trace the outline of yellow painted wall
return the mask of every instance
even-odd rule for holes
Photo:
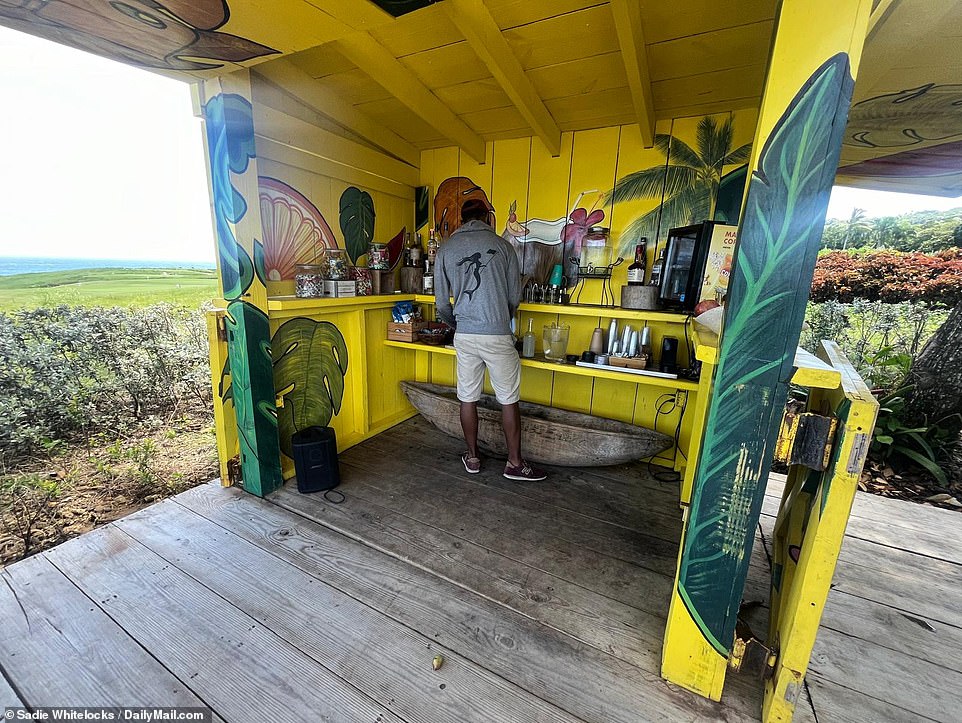
[[[504,232],[511,203],[516,202],[517,220],[523,224],[532,218],[555,220],[568,216],[581,194],[587,191],[579,205],[589,211],[600,207],[606,215],[599,225],[611,227],[612,257],[627,246],[632,254],[635,241],[624,232],[637,217],[661,205],[661,192],[654,197],[614,203],[603,198],[621,178],[638,170],[666,165],[666,155],[656,148],[644,149],[637,124],[563,133],[561,155],[553,158],[536,137],[489,142],[486,147],[486,164],[480,165],[452,146],[421,152],[420,182],[430,188],[431,198],[445,178],[466,176],[484,189],[496,212],[496,232]],[[682,408],[665,401],[668,388],[604,379],[594,379],[527,367],[522,376],[522,399],[654,427],[663,432],[674,435]],[[519,314],[519,334],[527,329],[528,318],[533,319],[539,353],[543,325],[558,320],[570,324],[569,353],[580,353],[588,348],[593,329],[600,325],[606,332],[612,316],[601,310],[590,316],[565,314],[563,308],[533,305]],[[652,330],[653,347],[657,352],[665,335],[679,338],[679,364],[689,364],[683,316],[654,315],[646,322],[631,321],[634,329],[647,324]],[[655,131],[681,140],[694,150],[698,151],[697,128],[701,116],[660,121]],[[719,125],[732,116],[734,124],[733,149],[752,141],[755,131],[756,113],[750,109],[712,116]],[[444,384],[455,384],[453,357],[432,354],[426,362],[432,382]],[[692,436],[700,433],[694,429],[696,391],[691,393],[679,434],[682,449],[688,449]],[[617,303],[632,259],[625,253],[625,262],[616,269],[611,283]],[[584,303],[599,303],[601,296],[600,282],[588,280],[579,300]],[[649,238],[649,267],[668,234],[665,227],[657,238]],[[658,461],[681,468],[685,461],[669,450]]]
[[[417,169],[366,146],[343,138],[333,139],[327,131],[311,122],[314,113],[280,90],[254,75],[254,109],[255,131],[260,175],[274,178],[293,188],[310,201],[325,220],[340,248],[346,248],[339,224],[339,202],[343,192],[352,185],[370,194],[373,199],[376,217],[374,241],[385,244],[403,229],[414,232],[414,187],[417,182]],[[277,208],[262,198],[262,220],[265,226],[273,223],[276,229],[285,229],[284,206]],[[294,294],[293,280],[273,281],[268,279],[269,296]],[[293,239],[297,233],[296,225],[291,223],[286,234],[280,234],[281,238]],[[318,243],[315,258],[319,259],[325,247]],[[365,256],[358,259],[360,267],[366,264]]]
[[[579,205],[589,211],[600,207],[606,216],[598,225],[610,227],[613,259],[620,254],[626,259],[615,271],[612,282],[616,303],[620,301],[620,287],[626,283],[627,267],[631,262],[636,238],[629,238],[624,232],[638,216],[660,206],[661,194],[643,199],[613,203],[604,201],[603,194],[612,189],[617,181],[636,171],[666,165],[666,155],[656,148],[644,149],[638,126],[629,125],[563,133],[561,155],[553,158],[536,137],[489,142],[486,147],[486,164],[480,165],[454,146],[421,151],[420,183],[429,187],[432,199],[439,186],[447,177],[466,176],[484,189],[495,210],[497,233],[505,231],[510,203],[517,201],[517,221],[523,224],[529,219],[555,220],[567,217],[581,194],[586,192]],[[655,132],[681,140],[694,150],[698,150],[697,127],[702,115],[659,121]],[[731,116],[734,124],[733,149],[753,141],[757,114],[753,109],[712,115],[718,125]],[[587,281],[580,302],[597,304],[601,298],[600,281]],[[649,266],[666,238],[668,228],[662,228],[656,239],[649,236]],[[726,166],[723,172],[727,173],[738,166]]]

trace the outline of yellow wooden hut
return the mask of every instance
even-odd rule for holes
[[[796,349],[832,183],[953,195],[962,194],[957,38],[962,17],[959,0],[274,0],[0,1],[0,23],[194,84],[195,112],[203,119],[222,298],[210,318],[212,378],[223,483],[264,497],[294,476],[291,436],[309,426],[333,427],[342,452],[416,415],[398,383],[413,380],[450,386],[456,377],[452,349],[387,338],[395,303],[412,300],[433,318],[433,294],[399,292],[404,249],[454,232],[464,198],[482,198],[494,210],[495,230],[516,246],[526,278],[539,286],[556,263],[567,266],[591,228],[606,228],[610,278],[582,277],[576,304],[529,299],[519,308],[517,329],[567,323],[572,352],[586,350],[593,331],[615,321],[650,330],[654,348],[674,337],[685,376],[632,375],[622,370],[558,364],[538,356],[523,361],[522,399],[657,429],[672,436],[673,446],[650,461],[671,481],[682,533],[660,659],[661,676],[704,697],[720,700],[728,670],[756,663],[764,673],[764,721],[790,720],[800,693],[875,416],[874,398],[832,343],[810,356]],[[694,328],[689,313],[621,308],[621,289],[640,237],[648,238],[646,265],[654,264],[671,228],[709,218],[738,226],[738,242],[726,284],[725,324],[720,339]],[[769,634],[764,644],[735,628],[776,440],[780,457],[791,466],[776,525]],[[323,263],[338,248],[353,294],[304,299],[295,293],[299,267]],[[809,388],[807,412],[782,420],[789,383]],[[636,720],[660,719],[640,692]],[[709,719],[729,709],[695,708],[690,719]],[[802,459],[800,439],[808,434],[819,451]],[[375,254],[387,253],[387,271],[372,270]]]

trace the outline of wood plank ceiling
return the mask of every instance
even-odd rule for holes
[[[520,83],[530,85],[537,97],[558,129],[565,131],[639,122],[610,2],[595,0],[561,0],[536,2],[521,0],[483,0],[486,8],[523,73]],[[672,3],[644,2],[642,16],[654,120],[758,105],[773,28],[776,0],[680,0]],[[459,4],[441,2],[369,29],[369,35],[476,134],[486,141],[540,133],[526,117],[533,113],[511,98],[517,94],[508,81],[496,79],[490,67],[470,43],[452,16]],[[288,56],[289,61],[362,113],[389,128],[420,149],[451,145],[453,140],[404,103],[396,86],[376,79],[349,59],[343,43],[332,42]]]

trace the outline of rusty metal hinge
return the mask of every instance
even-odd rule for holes
[[[217,339],[221,342],[227,342],[228,340],[227,330],[225,317],[219,314],[216,318]]]
[[[801,465],[817,471],[824,471],[829,466],[838,422],[837,417],[817,414],[809,412],[798,412],[786,411],[782,420],[775,448],[775,460],[788,465]]]
[[[768,647],[753,636],[744,639],[736,636],[728,661],[728,667],[737,672],[748,673],[763,679],[767,679],[773,674],[777,657],[777,652]]]

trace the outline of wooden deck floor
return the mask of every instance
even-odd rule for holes
[[[341,455],[343,504],[283,489],[266,501],[212,485],[196,488],[5,569],[0,576],[0,708],[6,705],[207,705],[223,721],[595,721],[751,721],[759,717],[761,695],[756,681],[731,675],[721,704],[710,703],[666,684],[657,672],[680,523],[673,485],[657,482],[639,465],[593,470],[556,470],[544,484],[516,484],[503,479],[493,459],[479,476],[465,475],[457,458],[460,443],[440,436],[417,417]],[[796,721],[958,721],[957,700],[962,684],[962,557],[958,514],[859,494],[809,676],[810,698],[799,703]],[[772,481],[745,599],[767,600],[767,564],[763,539],[772,526],[781,483]],[[439,672],[430,665],[436,653],[446,658]]]

